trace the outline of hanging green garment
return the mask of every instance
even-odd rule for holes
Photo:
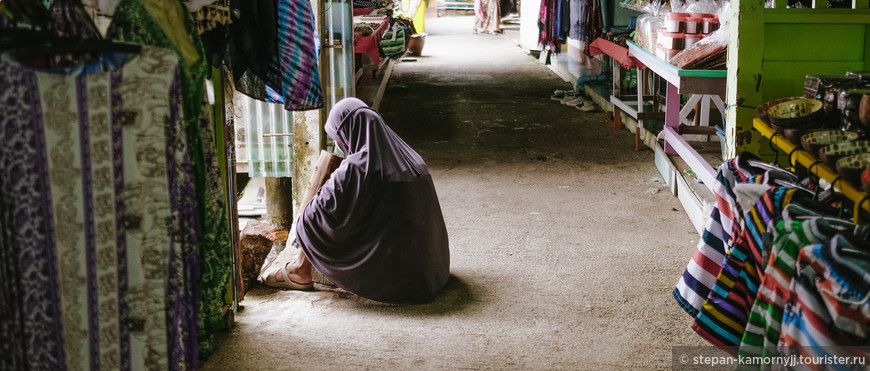
[[[199,275],[198,288],[198,329],[177,329],[181,331],[196,331],[200,359],[207,359],[213,351],[214,331],[225,328],[222,312],[226,302],[225,296],[231,272],[232,247],[226,214],[226,196],[221,181],[217,158],[214,128],[203,114],[204,82],[208,68],[202,44],[198,35],[191,15],[178,0],[122,0],[117,6],[108,33],[108,38],[170,49],[176,52],[182,60],[181,67],[183,111],[194,174],[200,225],[200,236],[198,245],[200,266],[195,272]]]

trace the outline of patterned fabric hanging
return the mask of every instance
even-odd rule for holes
[[[74,37],[80,39],[100,39],[102,37],[97,27],[90,16],[86,12],[79,1],[73,0],[54,0],[49,9],[51,16],[54,21],[55,31],[59,36],[70,37]]]
[[[3,54],[0,58],[0,131],[0,187],[4,196],[0,200],[0,339],[0,370],[128,369],[181,369],[195,367],[196,331],[195,295],[197,216],[185,131],[182,120],[177,56],[168,50],[143,47],[140,54],[131,56],[120,69],[82,74],[36,71]]]
[[[199,259],[201,266],[198,289],[200,326],[199,331],[199,350],[203,358],[207,358],[211,353],[214,341],[213,332],[225,327],[222,312],[225,305],[225,295],[231,272],[232,246],[226,214],[226,198],[220,178],[220,172],[215,154],[216,148],[214,129],[210,122],[203,120],[204,81],[208,68],[205,58],[200,57],[195,61],[189,59],[181,63],[183,112],[193,170],[200,223],[197,228],[202,233],[199,244]],[[184,60],[184,52],[167,36],[172,32],[165,32],[146,8],[142,0],[122,0],[115,10],[114,18],[108,32],[110,38],[166,48],[176,51],[180,59]],[[184,10],[183,27],[199,55],[203,55],[203,50],[190,13]],[[177,0],[173,0],[177,7],[183,7]]]
[[[289,110],[307,110],[323,107],[323,100],[317,63],[320,46],[314,23],[314,18],[310,2],[306,0],[278,0],[278,58],[272,60],[272,69],[266,82],[282,96],[285,108]]]
[[[230,34],[232,38],[227,64],[232,72],[235,88],[252,98],[272,103],[282,103],[287,110],[308,110],[323,107],[323,98],[317,64],[320,46],[310,2],[306,0],[257,0],[243,2],[232,9],[233,14],[238,14],[238,18],[233,18]]]

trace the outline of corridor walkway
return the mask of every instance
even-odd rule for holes
[[[604,112],[584,113],[549,100],[553,90],[570,86],[504,36],[473,35],[470,16],[427,19],[427,38],[422,58],[397,64],[379,109],[388,124],[424,157],[432,173],[450,235],[452,277],[445,291],[431,304],[412,306],[383,305],[323,286],[310,293],[260,288],[246,298],[234,329],[219,337],[217,353],[202,367],[207,370],[368,369],[397,370],[436,369],[553,370],[671,369],[671,346],[704,344],[689,328],[690,320],[670,295],[699,238],[676,198],[668,192],[655,167],[652,151],[635,152],[633,134],[604,127]]]

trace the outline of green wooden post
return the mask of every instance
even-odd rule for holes
[[[865,24],[865,47],[863,48],[864,54],[864,66],[863,71],[870,71],[870,47],[866,44],[870,44],[870,24]],[[864,4],[862,9],[866,9],[868,5]],[[870,0],[862,0],[866,3]]]
[[[733,0],[731,4],[731,14],[729,24],[729,40],[727,62],[728,72],[726,94],[726,156],[730,158],[741,152],[746,151],[756,154],[764,158],[773,154],[764,138],[752,129],[752,121],[755,117],[755,108],[763,103],[762,92],[760,88],[762,79],[762,60],[764,49],[764,0]]]
[[[321,150],[326,149],[326,135],[324,129],[327,111],[324,107],[316,110],[299,111],[293,112],[293,124],[292,185],[292,202],[294,219],[301,211],[301,201],[307,188],[308,181],[315,169]],[[319,0],[310,0],[315,19],[315,26],[318,34],[322,39],[326,33],[325,20],[326,11],[324,2]],[[323,73],[325,64],[324,59],[329,54],[320,52],[318,60],[318,70]]]

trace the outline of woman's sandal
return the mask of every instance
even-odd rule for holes
[[[295,290],[310,290],[314,288],[313,282],[304,284],[302,283],[298,283],[290,279],[286,271],[287,262],[284,266],[278,267],[267,273],[263,281],[267,286],[281,288],[287,288]]]

